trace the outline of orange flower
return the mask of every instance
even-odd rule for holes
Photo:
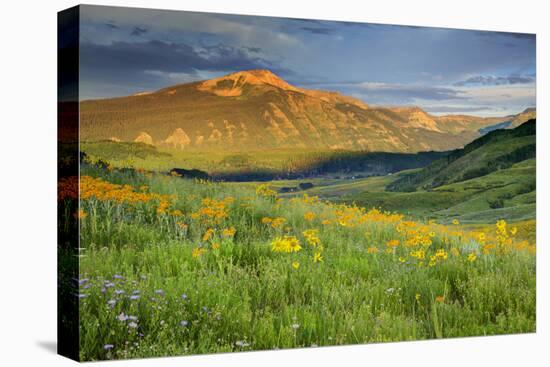
[[[74,214],[75,218],[79,219],[83,219],[83,218],[87,217],[88,214],[84,211],[84,210],[80,209]]]

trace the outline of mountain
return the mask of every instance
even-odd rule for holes
[[[108,140],[130,142],[135,141],[162,147],[189,150],[214,150],[235,151],[276,149],[313,150],[351,150],[397,152],[440,151],[458,148],[480,136],[479,128],[504,122],[511,117],[495,118],[485,118],[455,115],[447,116],[433,116],[417,107],[373,107],[357,99],[334,92],[299,88],[291,85],[268,70],[248,70],[234,73],[214,79],[172,86],[154,92],[140,93],[125,97],[83,101],[80,107],[80,117],[81,139],[85,141]],[[520,122],[525,116],[513,116]]]
[[[519,162],[535,158],[536,154],[536,120],[532,119],[513,129],[504,129],[492,131],[468,144],[462,149],[458,149],[451,152],[443,158],[436,161],[416,172],[404,174],[398,179],[387,186],[388,191],[405,191],[430,190],[441,186],[464,181],[487,175],[496,171],[508,168]]]
[[[532,119],[536,119],[536,109],[534,108],[528,108],[519,114],[512,116],[511,123],[511,127],[516,127],[520,125],[526,121]]]
[[[499,129],[505,129],[514,128],[531,119],[536,119],[536,108],[527,108],[522,112],[516,115],[507,116],[504,121],[496,123],[496,124],[483,127],[478,130],[481,135],[483,135],[491,131]]]

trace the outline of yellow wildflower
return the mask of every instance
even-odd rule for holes
[[[323,260],[322,256],[320,252],[316,252],[314,255],[313,261],[316,262],[322,262]]]
[[[256,194],[259,196],[269,198],[276,198],[277,194],[277,192],[271,189],[269,185],[270,184],[260,184],[256,189]]]
[[[286,221],[286,219],[282,217],[280,217],[272,219],[271,224],[272,228],[277,228],[283,225]]]
[[[229,227],[231,228],[227,228],[222,231],[222,235],[225,237],[233,237],[235,235],[236,231],[237,230],[233,227]]]
[[[193,258],[197,258],[203,255],[206,251],[206,249],[205,248],[197,247],[192,250],[192,256]]]
[[[172,216],[174,216],[178,217],[183,215],[182,211],[177,209],[170,212],[171,217]]]
[[[205,233],[202,238],[203,241],[207,241],[213,236],[214,232],[214,230],[212,229],[208,229]]]
[[[318,236],[318,230],[316,229],[309,229],[303,232],[304,237],[306,238],[306,242],[313,247],[318,247],[316,246],[320,245],[320,240]]]
[[[304,219],[308,221],[312,221],[315,217],[315,214],[313,212],[309,211],[304,214]]]
[[[296,237],[292,236],[285,236],[283,237],[278,237],[271,242],[272,251],[277,252],[286,252],[288,253],[293,252],[297,252],[301,250],[300,242]]]
[[[394,240],[387,241],[386,244],[387,247],[392,248],[399,246],[400,241],[396,239],[392,239]]]

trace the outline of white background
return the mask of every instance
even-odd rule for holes
[[[74,363],[55,354],[56,342],[56,41],[56,11],[78,4],[72,1],[25,1],[9,0],[2,3],[0,28],[0,92],[1,96],[0,146],[0,366],[66,366]],[[266,2],[256,0],[144,1],[93,1],[98,4],[325,19],[537,33],[538,196],[537,200],[538,236],[538,303],[537,334],[515,336],[483,337],[438,341],[410,342],[284,351],[246,353],[127,361],[110,363],[119,366],[196,366],[345,365],[383,365],[462,366],[466,365],[531,366],[549,365],[550,319],[548,276],[549,257],[546,240],[550,239],[548,226],[549,196],[548,191],[549,175],[544,165],[548,159],[550,134],[548,122],[549,84],[549,17],[543,1],[517,0],[513,1],[425,0],[395,1],[388,0],[368,1],[339,0],[330,2],[273,0]]]

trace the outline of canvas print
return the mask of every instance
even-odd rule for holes
[[[59,310],[59,353],[84,361],[283,349],[536,332],[536,38],[533,34],[113,7],[79,6],[59,13],[59,190],[58,194]]]

